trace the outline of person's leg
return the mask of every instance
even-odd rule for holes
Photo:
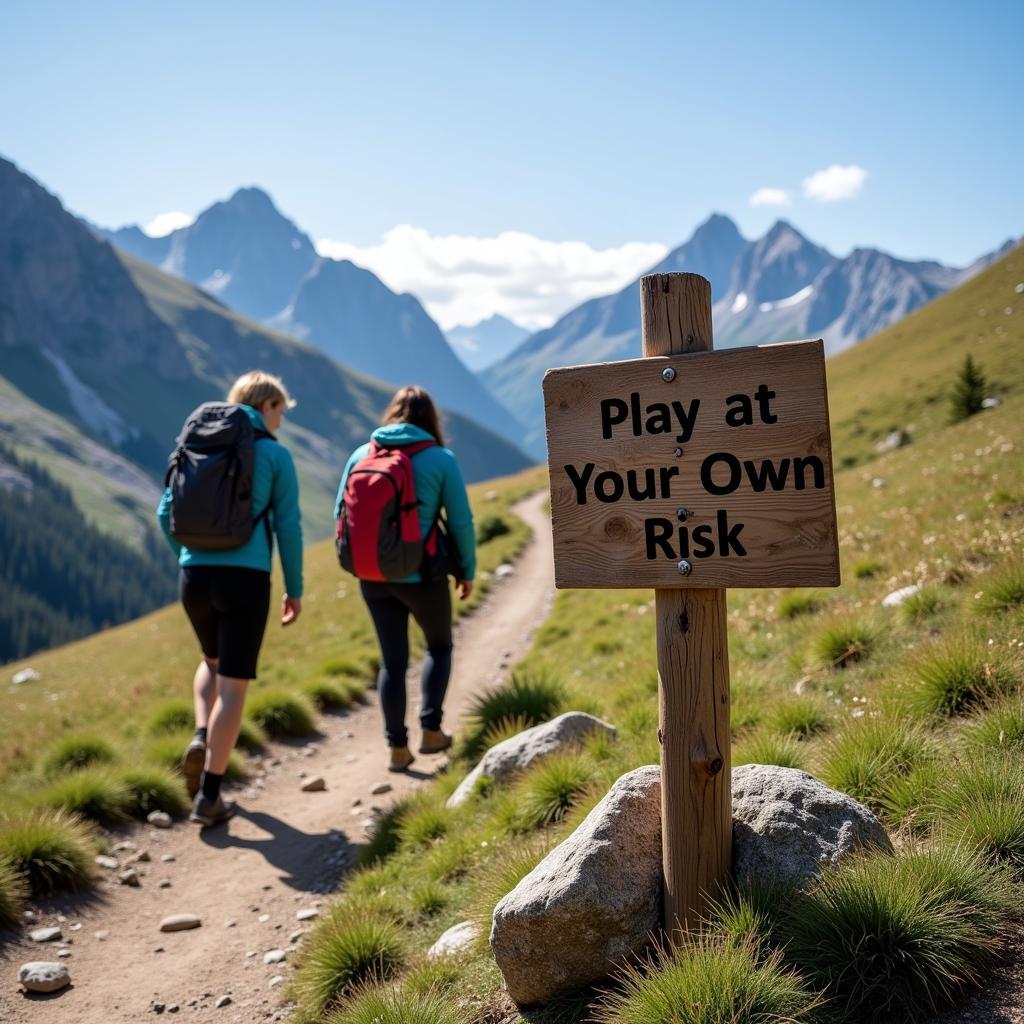
[[[182,568],[180,579],[180,598],[201,646],[203,658],[196,670],[193,680],[193,697],[196,731],[186,748],[181,761],[181,769],[189,797],[194,798],[199,788],[206,757],[207,729],[210,712],[216,698],[217,686],[216,679],[219,644],[219,614],[213,606],[211,595],[212,570],[208,567]]]
[[[360,587],[372,619],[381,649],[381,665],[378,677],[378,688],[385,727],[385,734],[389,747],[404,748],[409,744],[405,722],[406,706],[406,677],[409,655],[408,628],[408,611],[401,601],[392,596],[392,588],[384,584],[364,583]]]
[[[206,772],[221,778],[225,772],[240,730],[249,680],[219,675],[217,679],[218,694],[211,716],[208,731],[208,748],[206,764]],[[207,798],[214,799],[219,795],[215,792]]]
[[[424,633],[427,646],[421,677],[421,700],[420,721],[424,732],[433,734],[430,742],[423,742],[427,748],[447,745],[447,737],[442,738],[440,733],[443,713],[443,704],[451,674],[452,652],[451,595],[447,580],[431,583],[409,585],[408,600],[413,617]]]
[[[218,658],[203,657],[196,670],[193,682],[193,691],[196,732],[206,735],[210,717],[217,695],[217,678]]]

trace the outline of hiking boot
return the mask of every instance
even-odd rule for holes
[[[192,738],[184,753],[181,764],[182,773],[190,799],[194,799],[199,790],[201,776],[204,769],[207,747],[204,739],[197,735]]]
[[[452,747],[453,737],[439,730],[424,729],[419,749],[419,753],[426,755],[442,753]]]
[[[399,773],[404,772],[414,763],[414,758],[407,745],[402,747],[390,747],[391,756],[387,771],[394,773]]]
[[[237,812],[237,805],[232,801],[226,801],[219,795],[216,800],[209,800],[200,792],[195,797],[192,811],[189,817],[190,821],[199,824],[203,827],[209,827],[227,821]]]

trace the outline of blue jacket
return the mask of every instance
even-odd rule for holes
[[[412,457],[413,476],[419,508],[420,533],[425,536],[432,526],[442,508],[446,514],[450,533],[457,547],[467,579],[474,580],[476,569],[476,540],[472,512],[462,475],[454,453],[449,449],[436,445],[423,450]],[[404,422],[380,427],[373,432],[372,439],[383,445],[396,446],[434,439],[431,434],[416,426]],[[354,465],[368,453],[370,444],[366,442],[350,455],[341,479],[335,506],[335,519],[340,515],[346,481]],[[400,582],[421,582],[418,572]]]
[[[256,440],[253,487],[253,514],[258,517],[269,504],[269,519],[273,534],[277,536],[287,595],[301,598],[303,591],[303,546],[298,481],[292,457],[284,445],[268,437]],[[171,536],[169,530],[171,491],[167,488],[157,508],[157,518],[181,566],[232,566],[271,571],[272,553],[266,530],[260,522],[247,543],[240,547],[221,551],[194,551],[177,543]],[[267,430],[262,415],[254,408],[242,404],[255,429]]]

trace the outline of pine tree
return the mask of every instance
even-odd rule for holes
[[[987,385],[984,375],[971,358],[968,354],[958,377],[952,394],[950,422],[957,423],[981,411]]]

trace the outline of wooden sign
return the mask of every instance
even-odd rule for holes
[[[823,342],[797,342],[638,359],[548,370],[543,382],[550,478],[556,585],[560,588],[687,588],[837,586],[840,579]]]

